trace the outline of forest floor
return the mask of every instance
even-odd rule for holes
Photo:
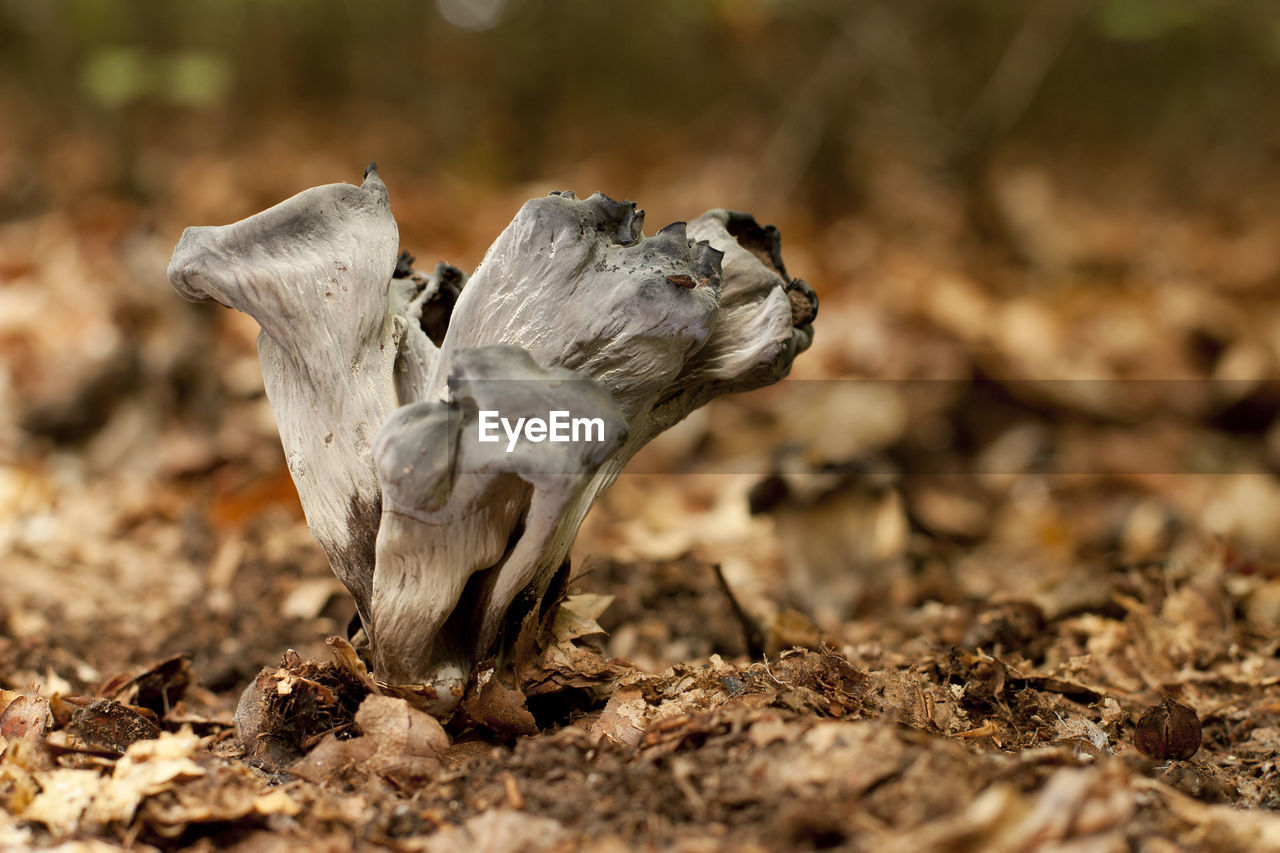
[[[1259,210],[1204,213],[1139,197],[1122,207],[1075,192],[1072,172],[1012,165],[993,172],[989,212],[1004,233],[1000,252],[972,250],[963,198],[912,184],[910,216],[870,208],[818,223],[794,211],[755,211],[782,224],[787,264],[823,297],[814,347],[778,387],[713,403],[658,440],[592,511],[575,548],[572,586],[550,631],[515,663],[524,700],[498,689],[445,729],[367,677],[341,640],[353,608],[305,527],[260,385],[252,321],[217,308],[184,304],[163,280],[177,225],[235,220],[318,181],[358,178],[362,162],[334,172],[331,154],[262,177],[216,159],[184,163],[170,204],[160,211],[103,191],[0,224],[0,850],[75,844],[74,848],[498,850],[1280,850],[1280,382],[1280,218]],[[383,162],[404,244],[425,265],[443,258],[470,267],[534,186],[465,196],[446,180],[401,179]],[[270,698],[272,751],[247,755],[233,728],[237,699],[254,681]],[[627,191],[687,218],[717,202],[676,174]],[[1168,697],[1195,712],[1147,727],[1146,754],[1134,747],[1138,718]],[[888,171],[878,197],[891,198],[912,177]],[[727,179],[742,163],[696,164]]]

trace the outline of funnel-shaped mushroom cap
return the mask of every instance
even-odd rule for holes
[[[387,189],[372,166],[361,186],[334,184],[308,189],[265,211],[231,225],[190,227],[183,234],[170,261],[168,276],[178,293],[193,301],[212,300],[247,313],[305,371],[313,371],[326,362],[334,360],[348,367],[362,355],[360,346],[379,335],[387,317],[387,290],[398,249],[398,229],[390,210]]]
[[[690,234],[723,252],[720,301],[715,326],[702,349],[686,365],[676,384],[681,388],[680,402],[669,401],[663,421],[675,414],[681,417],[714,396],[762,387],[786,376],[796,356],[811,344],[818,303],[815,293],[802,279],[788,279],[782,262],[779,234],[773,226],[761,227],[747,214],[718,210],[705,213],[689,224]]]
[[[583,201],[566,192],[528,202],[488,252],[460,298],[442,348],[432,386],[440,394],[457,349],[511,342],[526,349],[538,364],[567,367],[604,383],[629,419],[677,375],[686,359],[703,345],[712,326],[720,287],[719,252],[706,244],[689,242],[683,223],[674,223],[648,239],[641,235],[642,216],[630,202],[616,202],[598,193]]]
[[[168,265],[170,282],[186,299],[215,301],[251,315],[263,329],[258,343],[266,390],[276,416],[285,452],[310,528],[326,552],[337,575],[352,592],[363,618],[367,611],[381,496],[370,453],[377,429],[397,403],[392,378],[398,329],[388,314],[388,288],[398,249],[398,229],[390,211],[387,190],[372,166],[360,187],[339,183],[309,189],[261,213],[231,225],[187,228]]]

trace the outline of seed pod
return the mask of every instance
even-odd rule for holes
[[[1170,696],[1166,695],[1160,704],[1150,706],[1143,713],[1137,723],[1134,735],[1134,744],[1142,753],[1157,761],[1190,759],[1198,750],[1202,741],[1202,726],[1196,712],[1191,708],[1176,701]]]

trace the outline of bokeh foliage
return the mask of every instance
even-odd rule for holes
[[[1063,146],[1162,141],[1147,153],[1179,166],[1190,151],[1229,148],[1229,159],[1255,164],[1274,154],[1273,95],[1280,80],[1280,7],[1272,0],[1036,0],[934,0],[912,3],[817,0],[658,0],[641,3],[601,3],[590,0],[440,0],[436,2],[304,0],[3,0],[0,4],[0,75],[17,121],[9,132],[37,139],[71,123],[99,127],[136,147],[146,144],[200,145],[173,130],[196,122],[212,137],[263,132],[285,110],[331,115],[335,134],[354,116],[383,121],[420,151],[422,160],[488,181],[528,181],[554,162],[616,148],[643,169],[672,151],[739,149],[755,154],[761,166],[755,181],[804,192],[818,204],[856,205],[866,149],[893,149],[932,168],[964,174],[1012,135]],[[1002,67],[1015,92],[989,115]],[[145,122],[147,143],[130,135]]]

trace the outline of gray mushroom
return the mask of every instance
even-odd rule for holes
[[[334,184],[309,189],[261,213],[231,225],[185,229],[167,269],[170,282],[181,295],[195,301],[213,300],[251,315],[261,327],[258,346],[265,387],[277,421],[286,456],[311,531],[324,550],[335,573],[353,594],[360,617],[367,624],[382,494],[372,463],[372,446],[379,427],[397,405],[393,376],[396,359],[407,325],[389,312],[389,288],[398,250],[398,231],[383,183],[371,165],[361,186]],[[428,365],[435,351],[411,340],[411,354]]]
[[[383,185],[371,168],[362,187],[334,185],[309,190],[259,215],[223,228],[188,229],[174,253],[170,281],[187,298],[212,299],[252,314],[264,328],[259,345],[269,395],[309,523],[338,574],[356,597],[376,674],[391,682],[433,685],[443,712],[455,702],[473,664],[500,650],[516,601],[536,604],[565,558],[588,508],[645,442],[715,395],[763,386],[780,379],[810,342],[817,301],[806,284],[786,278],[775,231],[744,215],[720,211],[643,236],[643,211],[598,194],[582,201],[565,192],[528,202],[490,248],[469,282],[448,267],[396,278],[396,231]],[[599,426],[590,440],[542,441],[529,432],[505,442],[480,440],[494,416],[530,424],[558,413]],[[458,298],[440,336],[441,311],[424,309],[445,289]],[[428,312],[439,347],[426,332]]]

